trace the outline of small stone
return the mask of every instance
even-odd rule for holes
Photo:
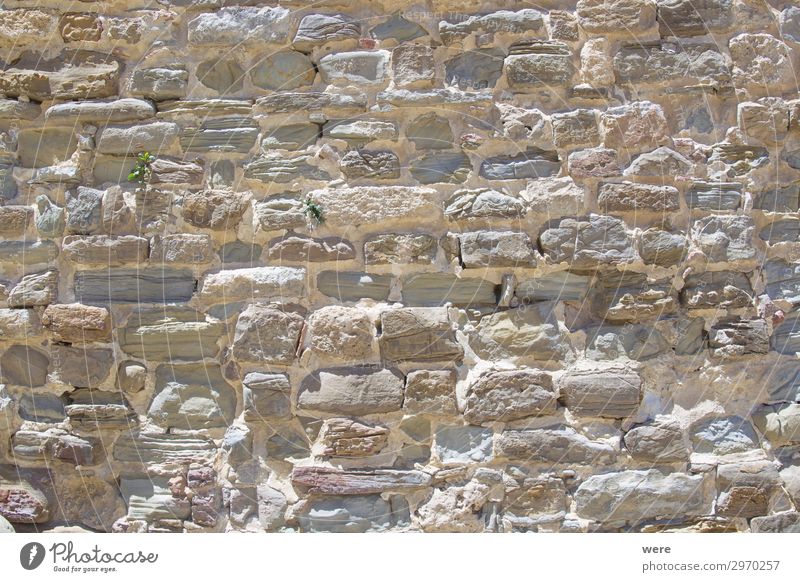
[[[523,91],[533,89],[560,87],[568,85],[574,73],[572,53],[567,44],[556,41],[521,41],[508,47],[510,55],[506,57],[504,66],[509,86],[512,90]]]
[[[243,89],[244,69],[233,59],[212,59],[198,63],[195,73],[200,83],[222,95],[239,92]]]
[[[497,442],[497,454],[513,460],[529,462],[542,462],[593,465],[605,465],[613,463],[617,457],[615,448],[604,442],[593,441],[568,426],[533,430],[504,430]]]
[[[455,391],[456,376],[453,370],[416,370],[409,373],[406,379],[406,386],[405,397],[403,406],[409,413],[430,414],[453,414],[457,413]]]
[[[402,88],[425,87],[431,87],[435,78],[435,63],[432,48],[423,45],[409,44],[401,44],[392,51],[391,57],[394,81],[397,86]]]
[[[268,54],[253,66],[248,71],[254,85],[260,88],[277,91],[289,91],[303,86],[307,86],[312,84],[316,75],[316,71],[312,62],[306,55],[295,51],[279,51]]]
[[[134,393],[139,392],[145,388],[147,370],[141,363],[128,360],[120,363],[117,371],[116,380],[116,385],[118,389],[124,392]]]
[[[87,349],[61,345],[56,345],[51,350],[52,364],[55,375],[61,382],[79,388],[90,388],[95,389],[110,375],[114,362],[113,350],[107,349]]]
[[[766,322],[762,319],[749,320],[737,318],[721,318],[709,329],[709,345],[713,355],[724,358],[740,356],[750,354],[765,354],[769,352],[770,342]],[[774,340],[776,343],[780,341],[777,335]]]
[[[332,270],[320,272],[317,277],[316,284],[317,289],[324,295],[334,298],[342,302],[356,302],[365,298],[381,301],[387,300],[389,295],[392,277],[388,275],[379,275],[370,273]]]
[[[318,65],[323,82],[335,84],[373,84],[384,83],[390,55],[389,51],[377,51],[371,52],[361,51],[344,52],[327,55],[321,58]]]
[[[26,345],[11,345],[0,357],[0,379],[7,384],[28,387],[37,387],[42,386],[46,383],[49,364],[49,358],[43,353]]]
[[[180,65],[141,69],[136,69],[133,74],[130,88],[131,94],[159,101],[171,99],[183,99],[187,93],[189,74],[187,70]]]
[[[372,350],[372,345],[374,333],[374,327],[368,316],[359,309],[336,306],[327,306],[314,311],[308,319],[308,331],[310,338],[310,346],[314,351],[335,358],[356,361],[370,357]]]
[[[640,238],[639,253],[643,261],[648,264],[652,264],[667,267],[677,264],[682,260],[685,254],[687,246],[687,242],[686,237],[680,234],[674,233],[657,228],[651,228],[643,231]]]
[[[92,234],[96,232],[100,229],[101,221],[101,207],[104,191],[83,187],[78,187],[77,191],[68,191],[66,205],[67,213],[67,220],[66,227],[69,232],[75,234]]]
[[[275,374],[252,372],[245,376],[243,383],[243,395],[245,420],[249,422],[263,421],[274,418],[287,418],[291,416],[291,406],[290,399],[291,387],[288,377],[283,374]]]
[[[300,335],[304,322],[303,317],[295,313],[287,313],[274,308],[255,305],[251,305],[241,313],[237,321],[234,339],[232,346],[232,356],[239,361],[246,362],[280,364],[288,365],[292,363],[296,356]]]
[[[495,371],[483,374],[474,381],[466,390],[464,416],[468,422],[476,424],[494,421],[506,422],[532,416],[544,416],[555,413],[557,397],[551,374],[540,370],[525,369],[515,370]]]
[[[348,16],[341,14],[324,15],[320,14],[310,14],[303,17],[299,25],[292,44],[295,49],[309,54],[314,47],[334,42],[359,39],[361,32],[358,22],[351,20]]]
[[[684,439],[683,432],[676,421],[670,419],[656,421],[636,426],[625,433],[624,442],[628,451],[634,459],[644,461],[656,463],[661,462],[686,462],[689,457],[689,451]]]
[[[416,361],[459,360],[463,354],[463,349],[456,340],[452,325],[449,320],[447,308],[402,308],[386,310],[381,313],[381,334],[379,338],[382,357],[388,361]]]
[[[403,377],[389,369],[351,368],[335,368],[327,370],[321,370],[306,377],[301,385],[297,403],[299,409],[340,414],[360,415],[395,411],[401,408],[403,400]]]
[[[224,379],[218,367],[202,364],[181,366],[164,364],[156,368],[155,391],[147,413],[150,418],[161,427],[195,430],[229,426],[235,417],[236,397],[233,389]]]
[[[203,234],[175,234],[159,237],[155,240],[150,253],[150,259],[155,262],[172,263],[199,264],[211,262],[213,258],[213,249],[211,236]]]
[[[235,229],[249,205],[249,193],[243,192],[234,193],[222,191],[208,191],[187,194],[184,198],[182,210],[184,219],[191,225],[218,231]]]
[[[355,250],[350,242],[338,237],[316,238],[293,234],[289,234],[269,241],[268,258],[276,264],[300,262],[302,263],[311,262],[346,261],[355,258]]]
[[[490,460],[492,455],[493,432],[489,429],[467,426],[448,426],[437,429],[435,436],[435,442],[433,450],[437,457],[445,464],[465,464]]]
[[[597,416],[607,418],[624,418],[633,414],[640,407],[642,380],[636,373],[619,369],[609,368],[607,369],[577,370],[569,372],[561,378],[562,403],[575,414],[582,416]]]
[[[755,257],[756,252],[753,243],[753,237],[755,229],[753,219],[748,216],[711,216],[695,220],[692,231],[692,237],[695,243],[711,262],[724,262],[751,259]]]
[[[382,426],[373,426],[345,418],[333,418],[325,421],[319,435],[319,443],[322,448],[322,456],[329,457],[340,457],[349,458],[368,457],[378,453],[387,445],[389,429]]]
[[[384,264],[414,264],[418,263],[427,264],[434,262],[438,247],[436,239],[430,235],[420,234],[391,234],[381,234],[364,242],[364,262],[369,265]]]

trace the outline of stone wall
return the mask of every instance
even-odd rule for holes
[[[545,0],[538,5],[490,0],[228,2],[224,0],[7,1],[0,11],[0,504],[0,529],[119,531],[782,531],[800,528],[800,317],[800,98],[800,9],[784,0]],[[132,183],[128,176],[145,150],[155,157]]]

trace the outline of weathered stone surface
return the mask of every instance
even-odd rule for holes
[[[138,421],[138,417],[123,395],[115,392],[103,391],[90,388],[81,388],[70,393],[68,397],[68,403],[64,408],[72,426],[87,430],[114,429],[131,429]]]
[[[129,519],[157,520],[184,519],[189,518],[191,514],[191,508],[189,499],[185,497],[179,497],[173,494],[170,482],[166,477],[150,477],[145,479],[124,478],[120,480],[120,491],[125,501],[128,511],[127,515]]]
[[[310,338],[310,347],[317,352],[335,358],[355,361],[366,358],[371,354],[374,332],[374,327],[369,317],[359,309],[336,306],[327,306],[313,312],[308,320],[308,334]]]
[[[555,175],[562,168],[557,152],[528,147],[524,152],[516,155],[498,156],[486,159],[480,166],[480,176],[492,180],[503,180],[524,179],[543,178]]]
[[[18,405],[18,415],[24,420],[28,420],[40,423],[61,423],[66,417],[65,406],[66,400],[62,397],[47,393],[37,393],[32,391],[28,391],[19,398]]]
[[[447,217],[454,220],[485,218],[518,218],[523,216],[526,211],[523,200],[518,197],[512,196],[503,192],[490,189],[479,189],[477,190],[458,190],[446,201],[444,213]]]
[[[732,0],[706,0],[699,3],[686,0],[659,0],[658,5],[658,18],[660,33],[664,36],[691,37],[727,29],[733,22]]]
[[[764,241],[772,245],[783,243],[793,243],[800,240],[800,221],[788,219],[786,220],[777,220],[769,224],[759,232],[759,238]]]
[[[170,150],[177,140],[179,129],[176,123],[164,122],[156,122],[151,124],[126,127],[108,127],[101,132],[97,145],[97,151],[104,154],[119,155],[134,154],[141,151],[148,151],[154,153]]]
[[[179,65],[153,68],[137,68],[132,75],[130,86],[130,92],[134,95],[159,101],[171,99],[180,99],[186,96],[189,74],[185,68]]]
[[[386,310],[381,313],[381,333],[379,340],[382,358],[389,361],[423,361],[458,360],[463,354],[463,350],[456,340],[453,326],[449,320],[447,308],[403,308]]]
[[[75,297],[78,302],[87,304],[106,303],[163,303],[188,301],[193,295],[195,288],[195,280],[190,271],[181,269],[163,268],[124,269],[116,268],[97,271],[79,271],[75,273],[74,280]]]
[[[552,263],[568,262],[573,270],[588,269],[602,265],[613,265],[631,262],[636,258],[636,252],[633,247],[631,238],[621,220],[608,216],[591,214],[588,218],[580,219],[567,218],[559,221],[555,226],[548,228],[541,233],[539,238],[540,246],[545,257]]]
[[[788,404],[776,404],[762,407],[756,411],[753,417],[754,424],[763,435],[774,447],[800,442],[800,404],[792,403]]]
[[[418,234],[386,233],[365,241],[364,246],[364,262],[369,265],[382,264],[396,264],[433,263],[438,247],[436,239],[430,235]]]
[[[15,433],[12,439],[12,448],[15,456],[25,457],[30,459],[55,460],[65,461],[77,465],[94,465],[93,443],[85,439],[68,434],[58,429],[49,429],[44,432],[26,431],[21,430]]]
[[[399,186],[388,186],[382,187],[363,186],[348,188],[331,188],[313,191],[308,195],[325,210],[326,223],[334,226],[367,224],[385,220],[398,219],[427,219],[441,211],[435,207],[436,190],[430,188]]]
[[[344,52],[327,55],[321,58],[318,64],[320,74],[324,82],[344,85],[356,83],[366,84],[383,82],[387,71],[390,54],[388,51],[357,51],[353,52]]]
[[[197,67],[196,74],[199,81],[205,86],[221,94],[235,93],[243,89],[243,83],[244,71],[235,59],[211,59],[200,63]]]
[[[325,421],[319,435],[319,443],[321,447],[321,455],[328,457],[343,457],[350,458],[367,457],[379,453],[387,444],[389,431],[386,427],[369,425],[345,418],[333,418]]]
[[[605,147],[619,149],[629,155],[643,151],[651,150],[668,142],[669,138],[668,126],[663,108],[659,105],[648,101],[637,101],[624,105],[610,108],[601,114],[600,121],[601,132]]]
[[[224,270],[212,274],[206,275],[200,293],[200,298],[209,303],[218,303],[222,300],[231,301],[246,299],[257,300],[277,299],[283,297],[297,298],[305,295],[305,269],[301,268],[281,267],[253,267],[248,268]]]
[[[294,234],[288,234],[284,236],[273,239],[269,242],[268,257],[274,264],[293,263],[344,261],[355,258],[355,249],[349,241],[338,237],[315,238]]]
[[[455,371],[450,370],[417,370],[411,372],[407,375],[404,408],[413,413],[440,414],[454,414],[456,410],[455,385],[456,381]]]
[[[397,46],[392,52],[391,60],[394,82],[399,87],[428,87],[433,83],[435,76],[435,63],[433,51],[430,47],[412,44]]]
[[[114,363],[112,349],[86,349],[62,345],[56,345],[51,350],[52,369],[56,378],[62,382],[80,388],[95,388],[109,376]]]
[[[289,183],[301,178],[312,180],[327,180],[331,177],[327,172],[309,163],[313,159],[306,154],[294,157],[276,156],[260,156],[245,165],[245,177],[267,183],[273,182],[282,184]]]
[[[121,236],[95,235],[89,236],[68,236],[63,239],[63,253],[66,258],[78,264],[91,265],[118,266],[131,263],[135,264],[144,262],[148,255],[148,242],[146,238],[130,235]]]
[[[645,470],[632,470],[592,476],[581,484],[575,494],[576,510],[578,516],[603,522],[623,521],[634,522],[672,515],[675,504],[681,505],[683,517],[703,515],[710,512],[710,503],[705,492],[703,476],[677,473],[666,475],[655,469]]]
[[[623,176],[650,180],[655,179],[660,182],[667,183],[674,181],[676,177],[684,176],[691,173],[692,163],[684,156],[668,147],[663,146],[637,156],[623,172]]]
[[[251,372],[243,379],[243,397],[245,418],[248,422],[269,420],[275,418],[283,418],[291,416],[291,410],[290,399],[291,387],[288,377],[283,374],[275,374]]]
[[[505,71],[509,86],[515,90],[525,90],[546,87],[557,87],[567,85],[574,74],[573,57],[572,53],[565,43],[550,41],[521,41],[512,45],[509,49],[510,54],[505,58]]]
[[[428,154],[410,163],[410,171],[413,178],[422,184],[445,183],[462,183],[467,179],[472,167],[470,160],[464,153],[443,152],[434,154]]]
[[[232,45],[262,43],[282,43],[288,39],[290,13],[289,9],[278,7],[237,7],[225,7],[215,12],[202,14],[188,22],[188,42],[193,45]]]
[[[769,350],[769,335],[765,321],[761,319],[722,318],[712,326],[709,332],[709,346],[716,357],[732,357],[750,354],[766,354]],[[777,335],[775,337],[776,346],[780,340]]]
[[[616,150],[605,148],[593,148],[570,153],[568,160],[568,166],[570,174],[575,178],[581,179],[594,178],[602,178],[618,176],[621,171],[618,163]]]
[[[528,303],[555,300],[570,301],[581,300],[587,294],[592,277],[576,275],[567,271],[559,271],[522,281],[516,286],[515,295],[522,301]]]
[[[553,311],[553,304],[542,302],[524,308],[501,311],[483,317],[470,341],[472,348],[485,357],[525,357],[543,361],[563,359],[570,350]]]
[[[496,371],[483,374],[474,381],[467,389],[465,400],[464,415],[467,421],[477,424],[493,421],[509,421],[532,416],[543,416],[555,413],[557,396],[551,375],[543,371],[531,369]]]
[[[635,34],[646,30],[655,25],[656,19],[656,3],[645,0],[579,0],[576,10],[580,26],[591,33],[616,33]]]
[[[644,325],[627,324],[623,326],[608,324],[604,324],[586,329],[587,339],[585,355],[588,359],[596,361],[611,361],[621,359],[643,361],[668,352],[670,345],[659,331]]]
[[[32,309],[0,309],[0,339],[5,340],[25,340],[31,336],[39,335],[42,330],[42,322],[36,311]]]
[[[256,305],[251,305],[240,314],[236,324],[236,329],[231,351],[234,358],[239,361],[246,362],[289,365],[294,361],[298,347],[299,339],[304,323],[303,317],[295,313],[285,312],[275,308]]]
[[[249,75],[254,85],[263,89],[286,91],[313,84],[316,71],[310,59],[302,53],[294,51],[279,51],[266,55],[249,69]]]
[[[10,481],[4,478],[0,480],[0,515],[11,523],[32,524],[46,522],[51,516],[48,500],[42,492],[23,480]]]
[[[9,306],[17,308],[24,307],[46,306],[56,301],[58,293],[58,272],[54,270],[49,270],[44,272],[24,276],[9,292],[7,302]]]
[[[673,289],[670,280],[650,281],[646,275],[628,272],[610,274],[599,281],[593,290],[592,305],[595,314],[611,323],[634,322],[667,315],[675,312],[678,306],[677,292]]]
[[[403,283],[403,298],[406,304],[414,306],[438,306],[449,302],[457,306],[484,306],[497,304],[497,291],[495,285],[483,279],[471,278],[460,278],[453,275],[432,273],[409,276]]]
[[[118,342],[121,349],[132,356],[149,360],[201,360],[215,357],[219,350],[216,342],[224,330],[224,326],[218,322],[209,320],[201,313],[186,307],[170,307],[168,308],[140,309],[131,314],[125,326],[118,329]]]
[[[400,409],[403,399],[403,378],[396,372],[389,369],[349,368],[335,368],[327,370],[321,370],[306,377],[301,384],[297,405],[301,409],[333,413],[360,415],[394,411]]]
[[[0,209],[0,236],[7,237],[15,237],[22,236],[28,228],[33,222],[33,209],[26,206],[2,206]]]
[[[227,117],[216,119],[207,119],[198,127],[192,127],[184,128],[180,135],[180,145],[184,152],[223,152],[246,153],[252,149],[259,133],[259,129],[252,119],[245,117]]]
[[[751,521],[751,531],[754,533],[796,533],[800,532],[800,513],[793,511],[789,511],[776,514],[772,516],[758,517],[754,517]]]
[[[775,259],[766,262],[763,272],[766,284],[765,292],[773,300],[783,299],[794,304],[797,300],[800,300],[800,265],[793,263],[788,263],[779,259]]]
[[[540,11],[533,9],[524,9],[516,11],[502,10],[482,15],[477,15],[452,21],[443,20],[439,22],[439,33],[445,44],[452,44],[463,40],[472,35],[478,35],[487,33],[510,34],[543,34],[545,30],[543,15]]]
[[[697,246],[711,262],[723,262],[750,259],[755,256],[755,248],[753,244],[753,237],[755,229],[752,218],[745,216],[712,216],[696,220],[692,228],[692,238]]]
[[[724,57],[719,51],[717,45],[711,43],[705,44],[696,43],[682,44],[671,42],[657,41],[643,44],[638,43],[625,46],[614,56],[614,72],[618,83],[639,86],[644,85],[654,85],[660,88],[667,86],[687,87],[692,86],[729,87],[731,83],[730,73]]]
[[[572,413],[583,416],[597,416],[607,418],[623,418],[632,414],[638,409],[641,398],[642,380],[635,372],[620,368],[602,368],[598,369],[571,370],[560,379],[561,401]]]
[[[738,453],[753,449],[757,446],[758,438],[751,424],[742,417],[713,417],[696,422],[689,428],[691,439],[692,447],[695,452],[722,455]]]
[[[372,151],[366,150],[351,150],[341,158],[340,167],[346,178],[351,179],[367,178],[372,179],[395,179],[400,177],[400,163],[397,155],[389,151],[376,150]]]
[[[320,133],[320,129],[319,125],[312,123],[301,123],[280,126],[268,131],[261,143],[262,150],[275,149],[283,149],[293,151],[305,149],[315,143]]]
[[[43,386],[46,382],[50,360],[46,355],[37,349],[30,348],[26,345],[12,345],[6,349],[0,358],[0,377],[3,383],[27,387],[34,387]]]
[[[362,94],[349,95],[317,92],[307,92],[299,93],[288,92],[278,93],[257,99],[253,111],[260,114],[281,113],[294,113],[302,111],[309,111],[320,110],[332,115],[342,116],[363,113],[366,109],[366,96]]]
[[[379,495],[367,495],[363,496],[329,496],[316,499],[309,504],[306,512],[298,517],[302,531],[312,532],[352,533],[379,532],[409,525],[408,503],[400,503],[396,496],[387,501]]]
[[[344,120],[340,122],[333,122],[326,124],[323,130],[323,136],[331,138],[344,140],[353,145],[359,146],[374,140],[391,140],[395,138],[397,134],[397,127],[393,122],[389,122],[373,120]]]
[[[681,294],[682,301],[689,309],[725,309],[751,306],[753,293],[750,282],[744,274],[730,271],[720,271],[718,272],[708,272],[698,275],[693,275],[687,278]]]
[[[361,272],[339,271],[323,271],[318,274],[316,282],[317,289],[323,294],[343,302],[354,302],[364,298],[378,300],[387,300],[389,295],[391,282],[391,275],[379,275]]]
[[[235,416],[236,400],[233,388],[225,381],[218,367],[211,365],[187,365],[183,366],[163,364],[156,368],[155,391],[147,413],[148,417],[162,427],[195,430],[228,426]]]
[[[171,465],[189,465],[193,463],[206,464],[214,457],[216,450],[213,441],[204,438],[192,437],[179,434],[159,433],[148,434],[132,431],[121,433],[114,445],[114,459],[120,462],[146,466],[150,466],[158,464]]]
[[[651,228],[644,231],[640,236],[639,253],[643,261],[648,264],[653,264],[666,267],[674,265],[680,262],[685,254],[688,243],[685,236],[657,228]]]
[[[665,462],[686,462],[689,457],[689,451],[679,424],[672,419],[659,419],[650,423],[638,425],[625,433],[624,440],[625,447],[631,456],[637,460],[656,463]]]
[[[493,88],[502,74],[505,53],[499,48],[489,48],[462,52],[445,62],[445,82],[449,85],[457,86],[460,90],[480,90]]]
[[[680,208],[679,194],[678,190],[669,186],[658,186],[628,182],[620,183],[606,183],[601,186],[598,195],[598,204],[601,210],[606,213],[623,212],[659,212],[664,213],[676,211]]]
[[[434,452],[443,463],[450,464],[465,464],[473,462],[482,462],[492,459],[492,441],[493,434],[491,430],[477,427],[465,426],[447,426],[437,429],[435,436]]]
[[[306,466],[294,468],[292,472],[292,484],[307,489],[309,493],[315,494],[342,495],[360,495],[378,493],[386,491],[411,491],[426,487],[431,479],[429,474],[416,470],[406,471],[386,469],[365,469],[343,470],[327,467]]]
[[[800,184],[792,184],[784,187],[779,187],[761,192],[754,200],[754,208],[768,212],[796,212],[800,206]]]
[[[320,46],[328,43],[360,38],[361,28],[358,22],[342,14],[325,15],[321,14],[311,14],[303,17],[299,25],[292,43],[293,47],[302,52],[310,52],[316,46]]]
[[[603,465],[612,463],[616,457],[616,451],[611,445],[601,442],[591,440],[585,436],[567,427],[557,427],[553,428],[532,430],[507,430],[502,432],[497,442],[496,448],[498,455],[514,460],[529,462],[544,462],[574,464],[580,464]]]
[[[761,33],[757,34],[743,33],[731,38],[728,46],[733,64],[732,73],[735,86],[748,89],[756,94],[768,93],[767,88],[786,87],[790,85],[793,72],[790,50],[785,43],[768,34]]]
[[[461,260],[465,268],[506,267],[535,267],[537,262],[535,253],[529,236],[524,232],[480,231],[459,235],[461,254]]]
[[[70,304],[49,305],[42,314],[42,324],[53,336],[55,340],[69,343],[78,342],[107,341],[111,338],[111,321],[108,310],[104,308],[88,306],[76,303]]]

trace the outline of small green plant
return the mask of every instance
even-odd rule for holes
[[[151,169],[152,163],[157,159],[150,153],[146,151],[138,154],[136,163],[133,169],[128,175],[128,181],[143,184],[148,180],[151,174]]]
[[[322,208],[314,201],[309,197],[304,200],[305,212],[306,214],[312,222],[312,224],[321,224],[325,222],[324,212]]]

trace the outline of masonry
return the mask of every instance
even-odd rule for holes
[[[0,531],[224,532],[411,531],[439,532],[798,531],[800,527],[800,197],[800,8],[783,0],[545,0],[538,5],[493,0],[262,2],[204,0],[72,2],[9,0],[0,15]]]

